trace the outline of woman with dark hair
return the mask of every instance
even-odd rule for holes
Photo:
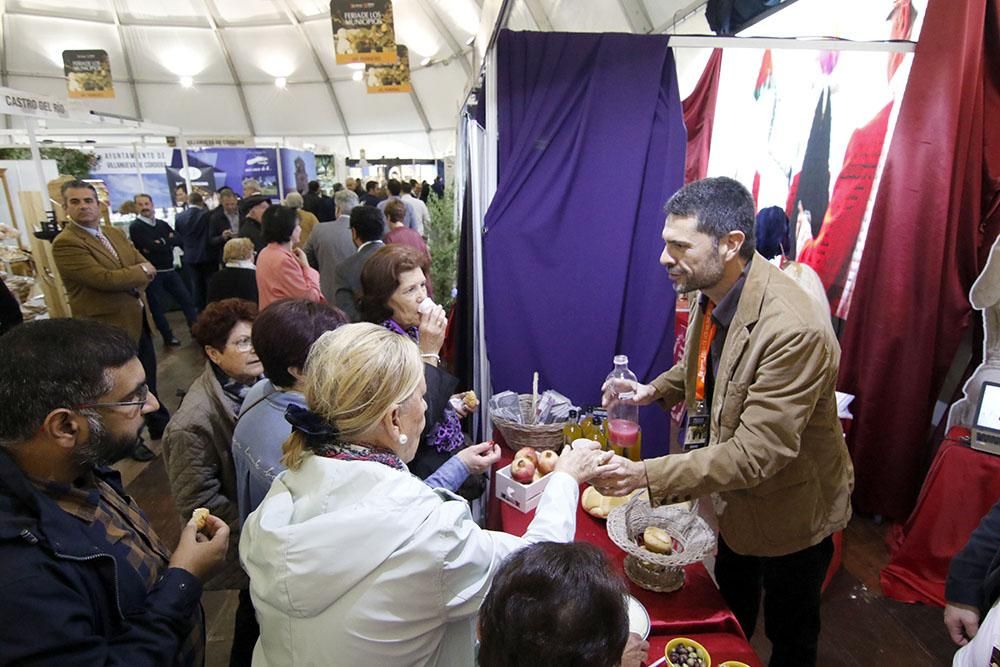
[[[778,205],[762,209],[756,216],[755,229],[756,251],[792,278],[821,306],[828,312],[829,304],[823,284],[816,271],[806,264],[794,260],[794,252],[790,244],[790,223],[785,213]]]
[[[619,667],[637,667],[647,658],[648,644],[637,635],[629,633],[627,590],[621,577],[613,575],[608,557],[598,547],[585,543],[540,542],[514,553],[499,569],[479,613],[479,667]]]
[[[276,478],[266,497],[244,523],[239,555],[250,577],[253,600],[262,629],[252,660],[255,667],[302,665],[405,667],[464,667],[474,664],[475,619],[496,570],[509,554],[534,542],[573,540],[580,484],[609,469],[601,463],[610,456],[591,441],[564,450],[555,465],[534,516],[523,537],[481,529],[473,519],[468,503],[448,492],[432,489],[409,473],[408,467],[416,451],[424,420],[424,384],[422,364],[415,344],[377,325],[356,322],[324,334],[312,345],[305,367],[304,392],[308,409],[289,409],[287,415],[295,430],[283,446],[285,470]]]
[[[349,322],[343,312],[331,305],[300,299],[287,299],[275,302],[257,317],[252,329],[253,346],[263,367],[265,377],[251,388],[243,403],[233,436],[233,455],[236,473],[237,501],[241,524],[258,505],[266,494],[275,476],[285,468],[281,463],[281,445],[291,433],[291,426],[285,419],[285,413],[290,404],[305,408],[305,399],[302,393],[303,370],[310,347],[323,334]]]
[[[194,509],[204,507],[229,525],[231,540],[227,556],[227,565],[220,573],[205,583],[205,590],[240,590],[240,605],[237,611],[231,665],[247,665],[258,632],[249,599],[247,578],[238,561],[239,526],[234,462],[231,447],[236,417],[249,388],[260,378],[263,368],[252,346],[251,327],[257,316],[257,306],[241,299],[227,299],[207,305],[192,327],[192,335],[207,357],[204,371],[191,385],[167,426],[162,441],[164,459],[175,504],[183,526],[189,520]]]
[[[257,280],[260,309],[265,309],[270,303],[283,298],[304,299],[325,303],[320,287],[319,272],[309,266],[305,253],[298,246],[301,234],[296,209],[284,206],[271,206],[264,212],[262,226],[262,240],[267,246],[261,250],[257,259]]]
[[[421,303],[427,299],[427,258],[408,245],[390,244],[381,248],[366,261],[361,275],[362,293],[359,310],[366,321],[379,324],[400,335],[408,337],[418,345],[424,365],[424,375],[427,386],[425,424],[420,440],[420,447],[409,469],[420,478],[426,478],[467,443],[459,420],[472,412],[460,394],[456,394],[458,379],[440,367],[440,350],[443,344],[447,320],[443,309],[436,305],[421,312]],[[480,497],[485,487],[485,479],[481,476],[469,477],[460,494],[471,500]]]

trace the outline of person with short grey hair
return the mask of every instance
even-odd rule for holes
[[[319,223],[317,216],[310,212],[304,209],[304,199],[302,195],[295,191],[286,194],[284,201],[285,206],[291,208],[296,209],[299,226],[301,230],[300,240],[295,244],[294,248],[304,248],[313,231]]]
[[[328,302],[335,303],[336,273],[338,264],[355,253],[356,249],[352,239],[350,228],[350,217],[352,210],[359,205],[359,199],[353,191],[343,189],[336,192],[335,197],[337,218],[330,222],[323,222],[316,226],[303,247],[310,265],[320,271],[321,291]]]

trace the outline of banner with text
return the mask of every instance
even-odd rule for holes
[[[62,54],[69,98],[115,98],[109,55],[105,50],[64,50]]]
[[[336,64],[362,63],[369,64],[393,64],[397,62],[397,57],[391,0],[331,0],[330,6],[333,35],[335,44]]]
[[[408,50],[406,46],[401,45],[397,46],[398,63],[386,65],[366,65],[365,76],[368,93],[407,93],[412,92],[409,63]]]

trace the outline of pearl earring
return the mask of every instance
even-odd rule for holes
[[[407,444],[408,440],[408,436],[404,434],[401,434],[398,439],[399,444],[402,446]]]

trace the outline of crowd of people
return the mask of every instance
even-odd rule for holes
[[[201,665],[206,639],[200,600],[203,589],[238,591],[230,665],[328,664],[639,667],[649,646],[628,630],[624,581],[598,549],[574,542],[580,484],[588,482],[609,496],[646,488],[653,506],[712,494],[719,508],[719,546],[714,576],[747,637],[753,634],[762,601],[772,667],[816,665],[821,587],[833,551],[831,535],[848,524],[853,474],[833,396],[840,355],[828,313],[782,252],[789,220],[755,210],[749,191],[729,178],[689,183],[667,202],[661,262],[678,292],[692,294],[691,334],[681,362],[650,381],[607,385],[604,400],[670,406],[684,400],[705,431],[705,445],[684,454],[634,462],[585,441],[563,449],[524,536],[484,530],[472,511],[501,452],[495,443],[472,443],[462,423],[472,409],[441,358],[448,315],[429,298],[425,211],[404,183],[389,181],[389,199],[377,202],[377,184],[349,183],[326,202],[317,185],[277,206],[260,193],[223,191],[213,211],[193,192],[174,229],[154,216],[152,198],[137,194],[130,236],[101,223],[94,187],[72,180],[61,187],[68,223],[52,244],[74,317],[17,324],[0,337],[0,638],[5,664]],[[968,642],[996,598],[997,518],[991,515],[954,567],[946,622],[957,642]],[[174,550],[163,544],[110,465],[126,457],[153,458],[141,434],[161,443],[171,494],[183,530]],[[174,333],[159,326],[164,292],[175,296],[205,364],[171,416],[157,397],[153,327],[171,344]],[[172,263],[175,246],[182,246],[193,294]],[[993,613],[983,625],[993,637]]]

